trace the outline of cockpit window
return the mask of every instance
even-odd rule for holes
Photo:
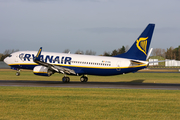
[[[12,55],[7,56],[10,57],[12,57]]]

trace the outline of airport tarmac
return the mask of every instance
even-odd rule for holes
[[[63,83],[60,81],[36,81],[18,80],[0,80],[0,86],[9,86],[26,87],[54,87],[71,88],[105,88],[122,89],[150,89],[167,90],[180,90],[180,84],[174,84],[156,83],[146,83],[128,82],[90,82],[90,81],[86,83],[77,82]]]

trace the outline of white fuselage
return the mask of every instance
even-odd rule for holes
[[[41,60],[47,63],[68,68],[75,70],[78,74],[85,74],[104,75],[113,75],[125,73],[132,72],[139,70],[139,69],[147,66],[148,62],[144,61],[138,61],[142,63],[143,64],[133,64],[131,59],[120,58],[116,57],[93,56],[89,55],[69,54],[64,53],[44,52],[42,52],[41,56]],[[9,65],[9,66],[21,69],[32,69],[36,66],[39,65],[33,61],[33,60],[37,53],[36,51],[20,51],[12,54],[3,61]]]

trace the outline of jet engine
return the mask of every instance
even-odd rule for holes
[[[36,66],[35,68],[34,66],[33,72],[35,75],[46,76],[51,76],[54,72],[50,70],[46,67],[42,66]]]

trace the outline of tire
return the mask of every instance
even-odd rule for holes
[[[85,78],[84,80],[84,77],[81,77],[80,80],[82,82],[84,82]]]
[[[87,82],[88,81],[88,77],[82,76],[80,79],[81,82]]]
[[[16,76],[20,76],[20,72],[16,72]]]
[[[66,77],[66,82],[69,83],[70,82],[70,78],[68,77]]]
[[[89,81],[88,80],[88,77],[84,77],[85,79],[84,83],[85,82]]]
[[[70,82],[70,78],[68,77],[63,77],[62,80],[63,83],[69,83]]]
[[[63,83],[66,83],[66,77],[63,77],[62,80]]]

